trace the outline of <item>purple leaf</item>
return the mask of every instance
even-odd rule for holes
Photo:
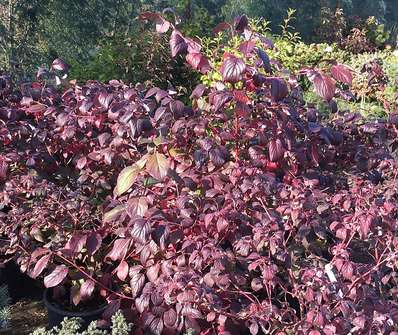
[[[255,42],[250,40],[248,41],[243,41],[239,47],[240,53],[241,51],[244,55],[248,55],[252,53],[255,47]]]
[[[202,97],[206,89],[206,87],[202,84],[198,84],[192,92],[190,99],[194,99],[192,98],[198,99]]]
[[[232,28],[230,23],[222,22],[220,23],[214,28],[213,29],[213,33],[216,35],[221,32]]]
[[[103,222],[106,223],[112,222],[118,219],[122,213],[124,213],[126,209],[126,206],[124,205],[118,205],[111,210],[105,213],[103,217]]]
[[[164,313],[163,317],[164,323],[167,327],[171,327],[171,328],[176,324],[177,318],[177,314],[175,310],[171,308],[172,309],[170,309]]]
[[[156,152],[151,155],[148,158],[146,165],[146,171],[154,178],[158,180],[163,180],[167,175],[169,167],[169,162],[165,155],[164,155],[160,153]]]
[[[58,285],[64,280],[67,275],[69,270],[68,269],[65,265],[58,265],[51,273],[44,278],[44,284],[46,288],[49,288],[54,287]]]
[[[234,22],[235,26],[235,30],[238,32],[243,32],[246,27],[248,27],[248,23],[249,23],[248,19],[246,15],[242,15],[235,18]]]
[[[271,84],[271,94],[274,101],[277,102],[284,99],[288,94],[288,88],[286,83],[283,79],[279,78],[272,78],[271,80],[270,78]]]
[[[124,168],[120,173],[117,180],[117,184],[114,190],[115,195],[119,196],[126,192],[133,185],[137,178],[141,170],[135,163],[134,165]]]
[[[68,71],[69,67],[69,65],[63,60],[60,58],[58,58],[54,60],[51,67],[52,69],[60,71],[64,71],[64,72]]]
[[[266,52],[259,48],[257,48],[257,53],[261,60],[264,68],[268,73],[271,73],[272,71],[271,62],[270,64],[270,59]]]
[[[95,284],[91,279],[87,279],[81,286],[80,289],[80,295],[82,300],[89,298],[92,294],[94,292]]]
[[[111,260],[115,261],[123,259],[126,255],[131,243],[131,239],[118,239],[114,242],[112,250],[106,255],[106,258],[110,258]]]
[[[51,257],[51,254],[47,254],[40,258],[35,265],[33,270],[30,274],[30,276],[34,279],[36,279],[43,271],[46,268]]]
[[[144,286],[145,282],[145,275],[141,273],[137,272],[131,275],[130,285],[132,290],[132,297],[134,298],[138,296]],[[149,296],[148,298],[148,303],[149,301]]]
[[[127,203],[127,211],[130,216],[130,217],[139,216],[144,217],[144,216],[148,209],[148,203],[146,198],[144,197],[135,197],[130,199],[129,199]]]
[[[172,56],[173,58],[177,56],[179,54],[185,53],[186,52],[188,47],[187,43],[181,33],[177,30],[173,30],[173,31],[170,38],[170,44]]]
[[[80,234],[76,233],[78,234],[73,234],[72,236],[66,244],[65,247],[65,249],[69,250],[73,253],[79,253],[83,248],[86,244],[87,236],[85,235]]]
[[[87,236],[87,251],[90,256],[94,255],[99,249],[101,246],[102,242],[102,238],[100,234],[95,232],[93,232]]]
[[[150,223],[143,219],[135,219],[133,228],[131,232],[131,237],[132,235],[133,239],[139,243],[143,244],[147,241],[150,231],[151,228]]]
[[[313,81],[314,82],[315,90],[319,96],[320,96],[325,100],[329,102],[334,97],[336,90],[336,86],[335,81],[331,78],[327,76],[320,74],[316,74]]]
[[[273,162],[277,162],[278,161],[283,157],[285,150],[282,143],[280,139],[275,139],[277,140],[271,140],[268,145],[269,156],[271,161]]]
[[[334,79],[343,83],[348,84],[346,85],[351,85],[352,83],[353,78],[351,70],[346,66],[342,64],[336,64],[338,65],[333,65],[331,68],[331,73]]]
[[[76,163],[76,167],[80,170],[81,170],[85,167],[87,162],[87,157],[85,156],[83,156],[79,158]]]
[[[124,281],[128,275],[129,268],[128,263],[124,260],[122,260],[116,270],[117,276],[121,281]]]
[[[244,72],[246,67],[245,62],[241,59],[237,57],[231,55],[225,59],[222,65],[221,69],[221,73],[224,81],[230,82],[231,83],[235,83],[241,80],[242,75]]]
[[[194,52],[196,53],[188,53],[186,57],[186,59],[187,63],[193,67],[194,69],[199,71],[204,74],[208,72],[211,68],[210,64],[208,60],[203,54],[199,52]]]

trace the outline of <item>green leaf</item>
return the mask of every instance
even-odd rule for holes
[[[146,187],[147,187],[160,183],[160,181],[152,177],[147,177],[149,178],[145,178],[144,181],[143,185]]]
[[[153,177],[159,180],[163,180],[166,176],[169,168],[169,162],[165,155],[155,152],[154,154],[150,155],[147,161],[146,167],[146,171]]]

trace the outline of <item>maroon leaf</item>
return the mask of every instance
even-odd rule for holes
[[[87,250],[89,255],[91,256],[95,254],[99,249],[101,246],[102,242],[102,238],[100,234],[95,232],[93,232],[87,236]]]
[[[33,270],[30,274],[30,276],[34,279],[36,279],[43,271],[46,268],[51,257],[51,254],[47,254],[40,258],[35,265],[34,269]]]
[[[220,32],[227,30],[232,28],[231,24],[224,22],[219,23],[214,29],[213,27],[213,33],[216,35]]]
[[[242,42],[240,46],[239,45],[239,50],[245,55],[251,54],[253,51],[256,45],[254,41],[248,40],[250,41],[246,41]]]
[[[235,20],[235,30],[238,32],[243,32],[246,27],[248,27],[248,23],[249,23],[248,19],[246,15],[241,15],[243,16],[238,16]]]
[[[146,170],[150,175],[158,180],[163,180],[167,175],[169,167],[169,162],[167,158],[163,154],[156,152],[151,155],[148,158],[146,166]]]
[[[132,297],[134,298],[138,296],[144,286],[145,282],[145,275],[141,273],[137,272],[139,273],[134,273],[131,277],[130,284],[132,291]],[[149,299],[148,297],[148,301],[149,303]]]
[[[67,275],[69,270],[68,269],[65,265],[58,265],[51,273],[44,278],[44,283],[45,287],[49,288],[54,287],[58,285],[64,280]]]
[[[82,300],[89,298],[92,294],[94,292],[95,284],[91,279],[87,279],[81,286],[80,289],[80,295]]]
[[[279,78],[273,78],[269,81],[271,81],[271,94],[274,101],[279,101],[285,98],[288,94],[288,88],[286,83],[283,79]]]
[[[280,160],[284,155],[285,150],[282,143],[280,139],[275,139],[277,140],[271,140],[268,145],[269,156],[271,161],[274,162],[276,162]]]
[[[336,89],[336,85],[334,80],[331,78],[327,76],[320,74],[316,74],[313,81],[314,82],[315,90],[319,96],[320,96],[324,99],[329,102],[334,97]]]
[[[111,260],[115,261],[123,259],[126,255],[129,248],[130,247],[131,239],[118,239],[114,242],[112,250],[106,255],[106,257],[111,259]]]
[[[69,66],[65,61],[60,58],[58,58],[54,60],[51,67],[52,67],[52,69],[60,71],[68,71],[69,67]]]
[[[124,281],[126,278],[128,274],[129,268],[128,263],[124,260],[122,260],[116,270],[117,272],[117,277],[122,281]]]
[[[224,61],[221,68],[221,73],[224,81],[230,82],[231,83],[235,83],[241,80],[242,75],[245,70],[246,66],[243,60],[237,57],[231,55],[231,56],[227,57]]]
[[[352,83],[353,78],[351,70],[346,66],[342,64],[336,64],[338,65],[333,65],[331,68],[331,73],[334,79],[338,80],[339,81],[348,85],[351,85]]]
[[[177,314],[175,310],[171,308],[164,313],[163,318],[164,324],[168,327],[172,328],[176,323],[177,319]]]
[[[188,47],[187,43],[181,33],[177,30],[173,30],[173,31],[170,38],[170,44],[172,56],[173,58],[177,56],[179,54],[185,53],[186,52]]]

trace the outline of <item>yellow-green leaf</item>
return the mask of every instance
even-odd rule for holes
[[[119,196],[124,193],[132,186],[135,181],[141,170],[138,166],[134,164],[134,165],[124,168],[120,173],[117,180],[117,184],[114,191],[115,195]]]
[[[125,210],[125,205],[119,205],[104,214],[103,221],[105,223],[113,221]]]

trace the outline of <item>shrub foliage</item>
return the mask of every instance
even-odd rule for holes
[[[134,321],[136,334],[176,334],[192,329],[199,334],[300,334],[395,333],[398,320],[398,307],[396,299],[398,247],[398,188],[396,159],[398,114],[391,113],[388,120],[377,122],[364,121],[358,114],[338,111],[335,97],[350,98],[353,73],[349,67],[332,61],[326,69],[306,68],[294,74],[268,57],[269,39],[252,31],[245,15],[217,27],[244,39],[237,50],[220,47],[221,60],[208,59],[199,41],[185,36],[158,13],[141,13],[141,19],[155,22],[158,33],[169,34],[172,57],[183,57],[190,66],[205,75],[215,72],[213,85],[198,84],[191,94],[191,105],[176,89],[127,85],[115,79],[106,84],[88,80],[83,86],[70,81],[62,93],[43,79],[14,91],[8,78],[1,78],[1,150],[0,169],[2,213],[0,231],[9,242],[7,251],[33,279],[42,276],[46,287],[53,287],[57,295],[67,291],[72,306],[102,295],[108,302],[105,318],[120,309]],[[333,113],[330,119],[322,119],[315,107],[305,103],[299,81],[304,75]],[[66,71],[67,65],[58,59],[52,69]]]

